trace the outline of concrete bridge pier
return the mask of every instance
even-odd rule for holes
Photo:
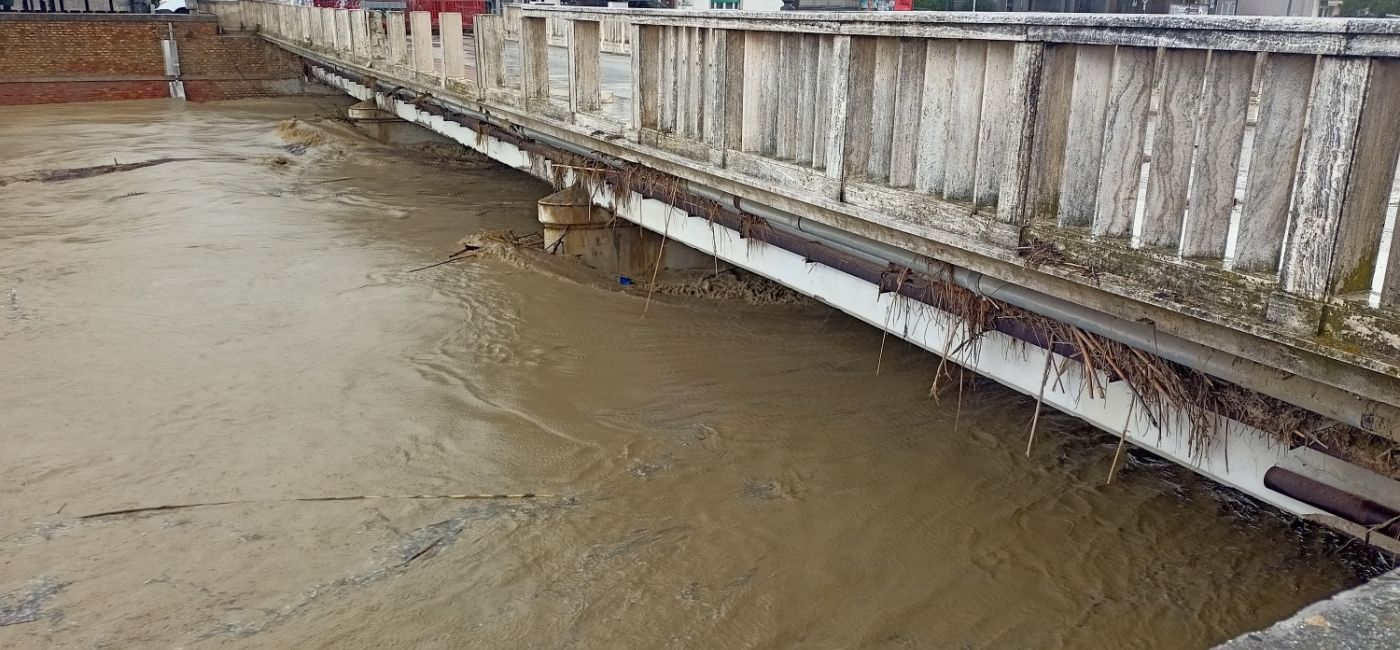
[[[575,185],[538,200],[538,215],[543,231],[545,249],[553,254],[577,257],[590,267],[616,275],[634,278],[647,277],[659,264],[661,270],[678,271],[711,269],[715,263],[713,257],[615,216],[611,210],[597,205],[580,185]]]
[[[396,145],[409,145],[428,142],[455,144],[455,141],[401,119],[392,113],[384,111],[372,100],[363,100],[349,107],[346,114],[347,119],[357,128],[379,142]]]

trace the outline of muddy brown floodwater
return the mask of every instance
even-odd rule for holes
[[[338,98],[184,105],[164,101],[0,109],[0,121],[0,445],[0,647],[661,648],[1037,647],[1199,648],[1265,624],[1360,580],[1366,570],[1326,536],[1212,488],[1188,473],[1136,455],[1114,485],[1103,485],[1115,441],[1062,417],[1048,418],[1030,459],[1022,454],[1033,401],[982,381],[957,400],[927,398],[936,358],[890,341],[875,374],[880,334],[822,306],[659,295],[643,319],[644,294],[596,273],[527,253],[487,255],[411,274],[477,231],[536,230],[534,201],[551,190],[515,170],[446,161],[359,140],[329,120]],[[531,493],[536,499],[291,501],[303,497]],[[233,504],[82,519],[87,514],[129,508],[225,501]],[[35,171],[119,165],[65,180]],[[290,134],[278,124],[293,115],[312,125]],[[124,168],[165,156],[188,160]]]

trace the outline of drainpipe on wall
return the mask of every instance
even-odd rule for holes
[[[168,33],[168,38],[162,41],[162,50],[165,66],[165,73],[167,77],[170,97],[184,100],[186,98],[185,91],[181,77],[177,44],[173,32],[173,23],[167,23]]]

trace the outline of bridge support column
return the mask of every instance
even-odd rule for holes
[[[574,186],[538,200],[538,216],[543,228],[545,250],[554,254],[576,257],[589,266],[612,274],[638,279],[649,276],[660,259],[661,270],[700,270],[713,268],[714,261],[711,256],[674,241],[663,241],[663,237],[625,220],[617,219],[611,211],[594,205],[584,189]]]
[[[453,140],[412,123],[402,120],[398,116],[380,109],[373,99],[358,102],[347,109],[347,117],[352,124],[379,142],[396,145],[408,145],[426,142],[434,142],[456,144]]]

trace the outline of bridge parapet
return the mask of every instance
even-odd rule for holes
[[[537,128],[595,141],[601,149],[739,194],[758,193],[773,206],[1135,320],[1150,320],[1163,330],[1390,405],[1400,405],[1400,269],[1384,226],[1393,218],[1400,117],[1400,24],[1371,20],[1012,14],[881,14],[646,11],[532,7],[476,18],[465,61],[437,55],[426,13],[417,16],[406,48],[402,13],[372,19],[365,13],[250,2],[272,36],[395,80],[407,80]],[[630,51],[630,61],[609,55],[608,38]],[[458,27],[442,26],[442,43],[459,43]]]
[[[1208,18],[1151,16],[893,15],[628,12],[637,26],[638,95],[632,125],[640,139],[722,164],[866,211],[1022,252],[1034,261],[1081,271],[1101,284],[1110,279],[1129,296],[1292,336],[1328,335],[1395,361],[1396,348],[1380,332],[1396,333],[1393,308],[1400,299],[1400,263],[1381,268],[1383,226],[1394,211],[1392,192],[1400,143],[1400,28],[1388,21]],[[525,19],[596,20],[604,11],[526,9]]]

